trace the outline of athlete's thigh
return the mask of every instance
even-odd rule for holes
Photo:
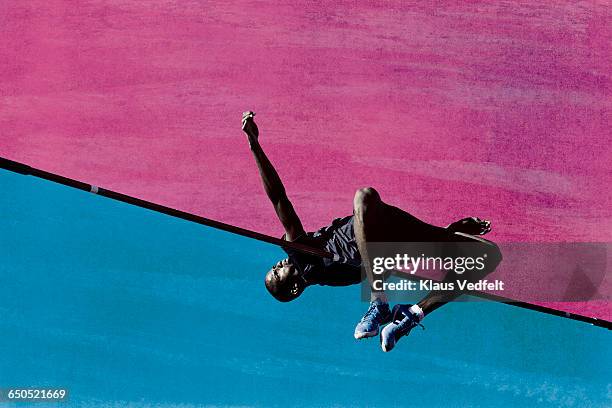
[[[429,224],[419,219],[415,216],[399,208],[383,203],[383,208],[384,216],[382,217],[381,224],[384,234],[383,240],[387,242],[428,242],[447,241],[450,237],[449,233],[446,229]]]
[[[449,242],[445,244],[445,251],[447,256],[460,257],[465,258],[470,257],[474,259],[480,258],[484,260],[485,268],[481,271],[486,274],[494,270],[501,260],[501,253],[499,247],[493,242],[481,237],[459,232],[451,233],[451,238]]]

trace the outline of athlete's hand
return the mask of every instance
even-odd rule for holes
[[[468,217],[451,224],[446,228],[452,232],[460,232],[472,235],[484,235],[491,231],[491,225],[490,221],[486,220],[482,220],[477,217]]]
[[[257,141],[259,133],[258,128],[254,121],[255,113],[251,111],[243,112],[242,123],[242,129],[247,136],[250,143]]]

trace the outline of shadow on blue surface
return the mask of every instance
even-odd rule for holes
[[[148,211],[48,182],[0,171],[0,244],[2,260],[0,267],[0,386],[66,386],[72,393],[68,405],[141,406],[207,405],[230,406],[609,406],[612,402],[610,332],[602,328],[495,303],[472,302],[451,304],[426,318],[427,331],[416,330],[391,353],[383,355],[376,340],[358,342],[352,338],[353,327],[367,306],[359,301],[359,287],[309,289],[298,301],[283,305],[269,297],[262,282],[265,271],[284,253],[277,247]]]

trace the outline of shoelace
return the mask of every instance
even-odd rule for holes
[[[371,319],[376,319],[381,317],[379,315],[378,318],[375,314],[377,311],[377,307],[375,304],[371,304],[369,308],[365,314],[362,319],[362,321],[365,321]]]
[[[419,326],[424,330],[426,329],[425,328],[421,323],[416,321],[413,315],[412,314],[409,316],[407,316],[403,319],[397,324],[397,330],[403,333],[408,331],[417,326]]]

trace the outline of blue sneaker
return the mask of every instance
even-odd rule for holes
[[[374,301],[370,303],[368,310],[357,325],[355,329],[354,336],[357,339],[372,337],[378,335],[380,326],[389,322],[391,317],[391,313],[388,304],[378,301]]]
[[[418,325],[424,328],[419,322],[417,318],[409,309],[411,305],[396,305],[393,309],[391,322],[382,330],[380,335],[381,347],[384,352],[388,352],[392,350],[399,339],[404,336],[409,334],[412,329]]]

